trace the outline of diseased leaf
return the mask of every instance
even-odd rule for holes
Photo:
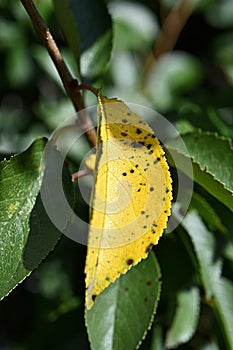
[[[92,350],[111,350],[115,349],[130,350],[138,348],[141,342],[151,325],[160,295],[161,284],[160,279],[160,271],[158,263],[153,252],[151,252],[146,260],[144,260],[135,268],[130,270],[127,274],[122,276],[107,288],[104,292],[97,296],[94,305],[90,310],[86,310],[85,315],[87,328]]]
[[[121,274],[125,274],[132,266],[136,266],[141,260],[146,258],[153,245],[157,243],[166,226],[171,207],[172,191],[170,175],[163,150],[149,125],[127,107],[122,101],[115,99],[108,99],[99,94],[98,100],[99,108],[99,146],[97,150],[95,169],[95,184],[92,199],[91,219],[89,232],[88,249],[85,271],[86,275],[86,305],[88,309],[92,307],[95,297],[101,293],[109,284],[114,282]]]

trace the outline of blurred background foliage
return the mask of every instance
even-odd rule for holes
[[[97,87],[102,86],[105,94],[109,96],[118,96],[126,101],[141,104],[155,109],[175,124],[180,134],[197,129],[212,131],[227,137],[233,137],[233,0],[196,0],[196,6],[180,35],[173,51],[162,56],[156,61],[150,59],[151,53],[159,38],[162,23],[177,0],[141,0],[137,1],[108,1],[109,12],[112,16],[114,33],[113,50],[109,64],[104,75],[85,79]],[[13,0],[0,0],[0,61],[1,65],[0,86],[0,153],[2,158],[23,150],[39,135],[48,135],[66,118],[75,114],[71,103],[64,93],[60,80],[46,51],[34,33],[29,19],[20,2]],[[89,349],[83,317],[85,248],[63,237],[58,247],[32,275],[0,304],[0,349],[18,350],[27,349]],[[66,44],[55,17],[53,3],[49,0],[37,0],[36,5],[49,26],[71,69],[75,76],[80,76],[75,61]],[[203,349],[210,330],[217,329],[208,306],[205,306],[204,317],[195,337],[190,344],[180,348]],[[174,249],[178,249],[172,238],[164,245],[162,241],[156,251],[161,261],[168,255],[172,258],[165,265],[179,263],[173,261]],[[143,345],[143,349],[157,349],[154,338],[154,334],[150,333]],[[230,228],[230,218],[221,204],[215,202],[215,206],[222,212],[225,225]],[[181,260],[188,266],[191,262],[184,248],[180,247]],[[183,275],[173,281],[178,289],[180,279],[183,283],[190,278],[185,269]],[[87,106],[97,102],[88,92],[86,96]],[[228,261],[224,266],[226,276],[232,269],[232,262]],[[170,317],[165,310],[164,318],[159,321],[165,324]],[[163,286],[168,294],[172,285]],[[226,255],[232,256],[232,252],[227,251]],[[160,305],[163,312],[164,303]],[[83,156],[79,153],[78,160]]]

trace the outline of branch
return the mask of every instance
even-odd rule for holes
[[[192,0],[186,1],[188,0],[181,0],[180,3],[175,5],[168,15],[163,24],[161,34],[152,52],[148,57],[144,66],[143,82],[149,74],[154,64],[158,59],[162,55],[168,52],[172,51],[185,24],[190,16],[194,8],[194,1]]]
[[[64,60],[63,59],[59,49],[56,44],[51,34],[49,29],[40,15],[34,4],[32,0],[20,0],[30,18],[35,31],[42,42],[46,48],[55,66],[60,77],[66,92],[73,104],[76,111],[78,112],[84,109],[83,97],[78,86],[79,86],[77,80],[73,78]],[[96,146],[97,142],[96,133],[93,127],[91,120],[86,113],[80,113],[78,122],[80,127],[85,131],[87,139],[92,146]]]

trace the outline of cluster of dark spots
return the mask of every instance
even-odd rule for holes
[[[156,230],[152,228],[151,230],[152,234],[155,234],[156,232]]]
[[[132,265],[133,263],[133,259],[129,259],[126,261],[127,265]]]
[[[154,187],[152,185],[150,188],[150,192],[153,192],[154,191]]]
[[[96,295],[92,295],[92,301],[94,302],[96,298]]]
[[[148,169],[149,168],[144,168],[144,171],[147,171]]]
[[[146,285],[147,283],[147,286],[150,286],[152,284],[151,281],[147,281]]]
[[[124,137],[128,136],[128,134],[123,132],[121,132],[121,135]]]
[[[139,185],[142,186],[146,186],[146,183],[144,183],[140,182]],[[140,187],[137,191],[138,192],[140,192],[141,191]],[[144,170],[145,170],[145,169],[144,168]]]
[[[127,173],[125,172],[122,173],[123,176],[127,176]]]
[[[152,144],[148,144],[147,147],[147,149],[150,149],[152,146]]]
[[[122,119],[123,124],[124,123],[127,123],[129,121],[126,119]]]

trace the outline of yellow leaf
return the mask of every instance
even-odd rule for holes
[[[121,274],[125,274],[131,267],[137,265],[141,260],[146,258],[151,248],[157,243],[166,225],[170,211],[172,196],[171,178],[163,150],[149,125],[133,112],[121,101],[117,99],[109,99],[98,93],[98,113],[99,117],[98,136],[98,146],[94,171],[95,181],[91,201],[89,238],[85,271],[86,275],[86,306],[88,310],[92,307],[95,297],[117,279]]]

